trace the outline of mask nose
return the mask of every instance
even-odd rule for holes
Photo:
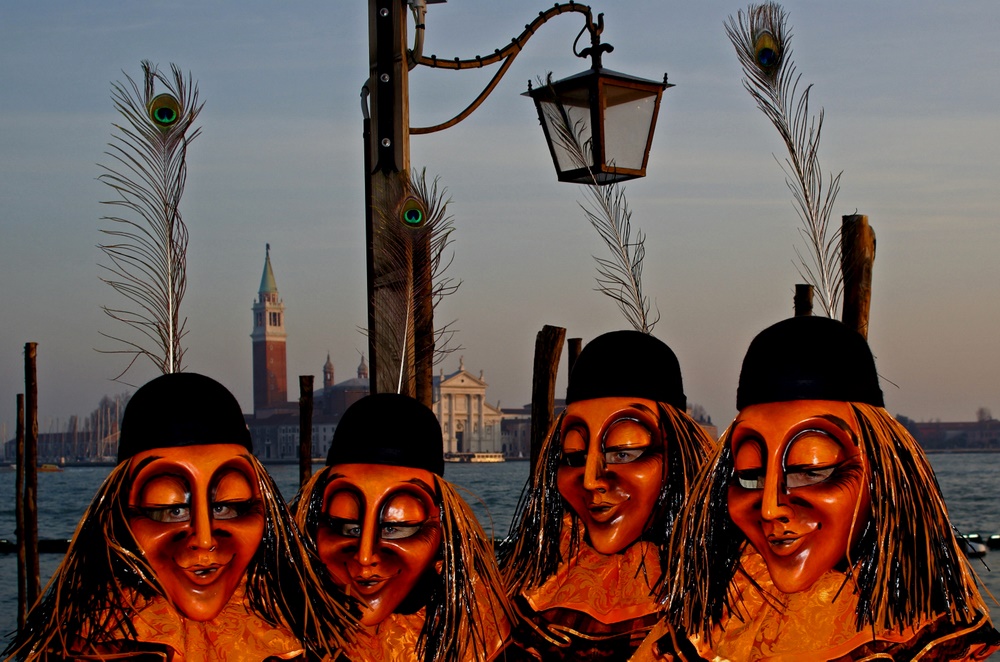
[[[764,520],[770,521],[774,520],[783,521],[788,521],[792,513],[789,497],[784,483],[783,472],[780,467],[771,465],[766,469],[761,508],[761,515]]]
[[[601,490],[606,488],[606,467],[604,454],[596,450],[589,450],[587,454],[583,483],[584,488],[588,490]]]
[[[215,544],[212,532],[213,524],[209,504],[199,499],[192,504],[191,522],[192,530],[192,534],[189,540],[189,547],[192,549],[202,549],[210,551],[215,548]]]
[[[359,545],[356,557],[358,563],[363,566],[372,566],[378,564],[379,528],[377,521],[373,522],[369,517],[362,526],[361,536],[359,540]]]

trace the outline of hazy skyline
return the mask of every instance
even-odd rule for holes
[[[122,331],[99,307],[121,303],[98,276],[108,189],[96,179],[117,115],[110,99],[111,82],[140,77],[141,59],[192,73],[203,99],[202,136],[191,145],[182,211],[189,230],[186,365],[224,382],[251,412],[251,306],[259,284],[267,242],[286,311],[289,397],[296,400],[298,374],[321,375],[329,351],[339,381],[352,377],[368,343],[358,329],[366,323],[360,89],[367,75],[367,2],[347,2],[83,3],[64,1],[0,5],[0,227],[0,269],[5,291],[0,351],[0,422],[13,437],[15,394],[23,391],[23,343],[38,342],[40,430],[93,410],[101,396],[129,389],[110,380],[126,365],[122,358],[93,351],[116,348],[99,334]],[[953,2],[800,2],[786,2],[801,85],[813,84],[811,105],[826,112],[820,156],[825,173],[843,172],[835,215],[867,213],[877,236],[870,335],[889,411],[919,420],[973,420],[979,406],[1000,414],[999,222],[1000,63],[1000,5],[988,0]],[[759,330],[791,314],[800,224],[777,162],[786,156],[777,134],[742,86],[739,65],[723,26],[746,2],[602,1],[588,4],[605,15],[606,67],[678,85],[665,93],[646,178],[625,185],[635,227],[647,234],[644,285],[662,316],[654,331],[680,358],[688,400],[703,405],[721,429],[734,416],[736,383],[745,347]],[[444,132],[411,138],[412,164],[447,187],[456,226],[450,275],[463,285],[437,309],[438,323],[453,321],[461,349],[436,369],[484,371],[490,400],[508,407],[529,402],[534,335],[547,323],[585,340],[627,324],[612,301],[594,291],[599,240],[580,209],[583,189],[557,182],[532,105],[519,94],[539,75],[569,76],[590,66],[570,53],[583,19],[570,14],[543,25],[486,103],[467,120]],[[428,7],[425,53],[469,58],[503,46],[551,2],[455,0]],[[494,70],[460,72],[417,69],[410,73],[411,126],[447,120],[470,102]],[[125,377],[136,385],[156,376],[149,364],[140,364]]]

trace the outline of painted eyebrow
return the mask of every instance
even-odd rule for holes
[[[151,463],[160,459],[164,456],[148,456],[148,457],[139,462],[134,468],[130,474],[129,478],[131,482],[134,482],[138,474],[147,466]]]
[[[849,436],[856,448],[859,444],[859,441],[856,435],[847,422],[839,417],[832,414],[825,414],[818,416],[818,417],[831,423],[840,429]]]
[[[422,480],[415,478],[404,481],[408,484],[416,486],[425,492],[432,500],[436,498],[436,493],[434,489]]]

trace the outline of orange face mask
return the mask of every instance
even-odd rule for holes
[[[326,469],[332,474],[324,491],[324,516],[317,531],[317,546],[320,556],[334,580],[350,594],[363,600],[366,606],[362,611],[361,624],[368,626],[379,624],[400,606],[438,558],[442,540],[439,508],[434,499],[434,475],[426,470],[403,467],[369,464],[341,464]]]
[[[263,536],[265,522],[255,470],[246,456],[248,451],[239,444],[212,444],[153,449],[136,454],[132,459],[132,484],[129,495],[129,523],[136,541],[149,562],[168,598],[185,617],[198,621],[211,621],[223,609],[242,580]]]
[[[649,524],[663,483],[665,468],[664,443],[660,436],[656,403],[651,400],[621,397],[609,397],[578,401],[568,405],[561,427],[562,459],[557,474],[558,489],[563,498],[582,521],[592,546],[603,555],[620,552],[638,539]]]
[[[731,518],[763,557],[775,586],[786,594],[808,589],[819,578],[844,560],[870,516],[870,495],[864,459],[859,446],[860,432],[856,418],[849,404],[844,402],[803,400],[752,405],[741,411],[733,425],[732,440],[735,474],[728,491],[728,509]]]

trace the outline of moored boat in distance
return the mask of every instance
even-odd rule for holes
[[[505,458],[503,454],[498,452],[459,452],[454,453],[444,453],[444,462],[467,463],[486,463],[505,462]]]

